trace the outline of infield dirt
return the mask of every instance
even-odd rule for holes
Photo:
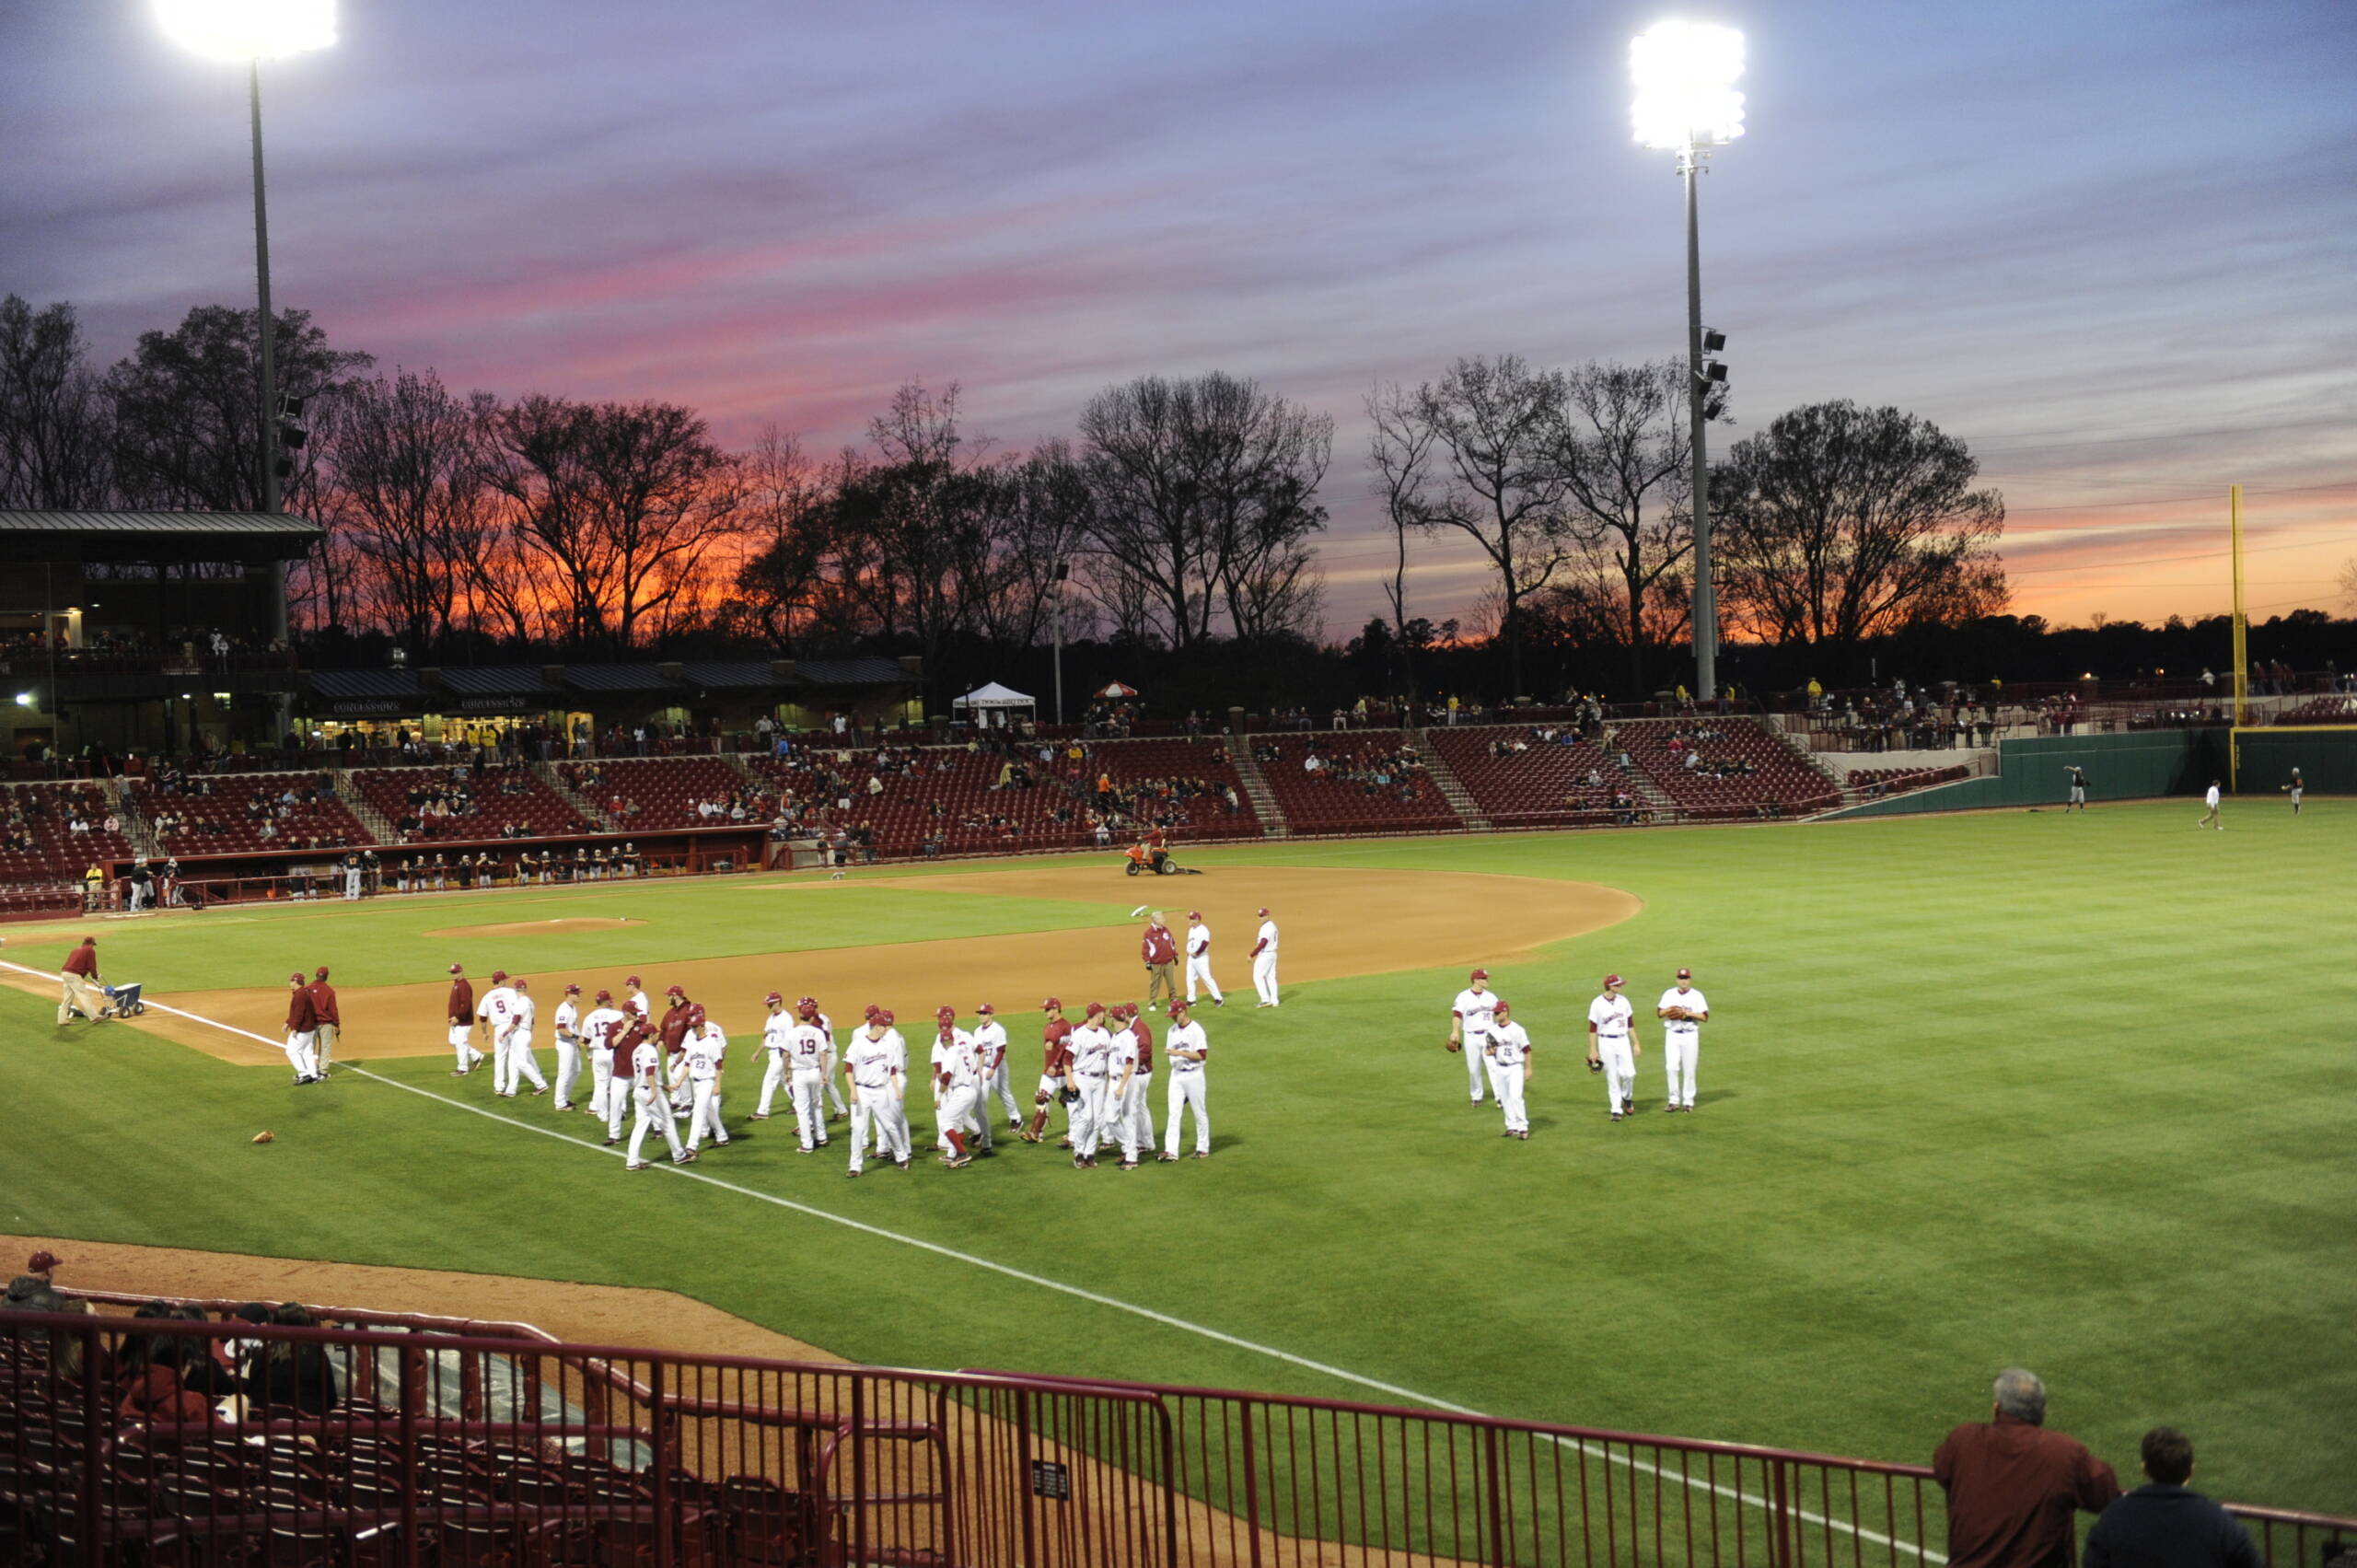
[[[861,883],[958,898],[1000,896],[1128,908],[1155,899],[1181,931],[1190,909],[1202,909],[1214,935],[1213,972],[1237,1006],[1253,1005],[1249,955],[1262,904],[1280,923],[1280,985],[1435,967],[1498,961],[1630,919],[1643,905],[1633,895],[1598,884],[1484,874],[1239,865],[1196,877],[1130,878],[1099,866],[1028,868],[862,879]],[[758,1031],[767,992],[815,995],[843,1031],[871,1001],[911,1018],[947,1003],[963,1014],[987,1000],[1005,1014],[1031,1012],[1050,993],[1072,1003],[1144,999],[1145,978],[1138,950],[1137,924],[711,958],[644,968],[650,995],[678,983],[735,1035]],[[447,1053],[447,964],[463,960],[479,987],[493,964],[529,978],[543,1019],[536,1047],[551,1045],[547,1023],[569,981],[620,991],[624,971],[535,969],[529,941],[547,921],[421,931],[416,939],[420,984],[341,988],[339,1063]],[[302,931],[303,950],[249,958],[259,984],[149,998],[274,1041],[283,1032],[288,968],[335,962],[332,924]],[[154,1011],[125,1027],[142,1028],[238,1064],[283,1063],[279,1047]],[[712,922],[723,931],[738,899],[781,896],[818,899],[849,884],[798,877],[712,883]],[[16,978],[10,982],[53,997],[55,984]],[[511,931],[512,950],[502,951],[479,938]]]

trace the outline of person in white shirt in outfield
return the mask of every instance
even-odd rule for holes
[[[494,1095],[505,1096],[509,1093],[511,1081],[507,1062],[506,1040],[513,1014],[514,993],[505,970],[493,970],[491,976],[491,985],[477,1001],[475,1014],[477,1020],[485,1025],[485,1033],[492,1046]]]
[[[981,1108],[981,1066],[972,1036],[955,1026],[955,1010],[945,1005],[936,1009],[937,1039],[931,1056],[937,1094],[942,1146],[941,1162],[950,1169],[963,1168],[971,1163],[969,1139],[987,1139],[987,1116]]]
[[[708,1018],[701,1004],[691,1007],[690,1023],[683,1053],[691,1091],[689,1150],[695,1153],[707,1134],[721,1147],[731,1142],[722,1120],[721,1091],[726,1045],[726,1034],[721,1026]]]
[[[970,1032],[982,1073],[981,1120],[988,1124],[993,1097],[1006,1114],[1010,1130],[1019,1132],[1023,1125],[1019,1106],[1012,1091],[1006,1054],[1007,1039],[1004,1028],[995,1019],[993,1005],[986,1001],[976,1008],[978,1022]]]
[[[1254,984],[1259,996],[1258,1006],[1275,1007],[1280,1005],[1277,975],[1278,927],[1267,907],[1261,907],[1258,912],[1260,922],[1252,953]]]
[[[2205,815],[2198,821],[2198,827],[2213,827],[2223,831],[2223,822],[2219,819],[2222,801],[2222,785],[2214,779],[2208,787],[2204,797],[2206,809]]]
[[[1605,978],[1603,993],[1591,1002],[1588,1017],[1590,1063],[1601,1065],[1607,1083],[1611,1121],[1616,1123],[1634,1111],[1635,1059],[1643,1051],[1632,1032],[1633,1005],[1620,993],[1622,978],[1615,973]]]
[[[1657,1016],[1665,1020],[1664,1058],[1667,1082],[1666,1111],[1692,1111],[1695,1101],[1695,1082],[1700,1025],[1708,1019],[1708,1004],[1702,993],[1691,985],[1691,970],[1681,967],[1677,972],[1677,984],[1663,993],[1657,1005]]]
[[[796,1020],[786,1012],[782,993],[774,991],[767,994],[763,1001],[767,1010],[762,1028],[762,1049],[765,1053],[764,1074],[756,1110],[751,1114],[751,1121],[769,1121],[776,1090],[787,1085],[790,1066],[790,1049]]]
[[[1215,1006],[1224,1006],[1224,994],[1212,975],[1210,959],[1211,934],[1201,911],[1190,911],[1188,917],[1190,923],[1185,940],[1187,1000],[1191,1003],[1197,999],[1198,981],[1209,993]]]
[[[521,1081],[529,1081],[535,1098],[547,1092],[548,1086],[538,1065],[532,1040],[537,1014],[536,1004],[528,993],[528,981],[520,977],[511,981],[508,1027],[498,1046],[497,1064],[504,1064],[505,1074],[505,1098],[514,1098]]]
[[[1073,1030],[1069,1042],[1073,1053],[1072,1080],[1080,1098],[1071,1107],[1070,1124],[1074,1168],[1094,1168],[1096,1153],[1107,1130],[1107,1092],[1114,1044],[1112,1034],[1105,1026],[1106,1008],[1101,1003],[1088,1003],[1083,1023]]]
[[[586,1068],[581,1048],[580,985],[569,982],[552,1018],[557,1057],[555,1085],[555,1109],[562,1112],[573,1109],[572,1096]]]
[[[1488,1063],[1492,1091],[1504,1113],[1504,1136],[1527,1141],[1530,1132],[1523,1094],[1530,1074],[1531,1044],[1525,1028],[1512,1020],[1510,1005],[1501,999],[1495,1003],[1492,1023],[1481,1050]]]
[[[860,1176],[872,1122],[881,1132],[885,1153],[899,1168],[907,1169],[911,1159],[908,1124],[903,1108],[907,1065],[905,1041],[893,1026],[894,1015],[881,1007],[870,1015],[865,1026],[854,1032],[843,1054],[842,1070],[853,1086],[849,1176]]]
[[[1469,1103],[1477,1107],[1482,1103],[1484,1078],[1491,1065],[1484,1049],[1500,998],[1488,988],[1489,972],[1483,967],[1472,970],[1468,987],[1459,993],[1452,1005],[1452,1019],[1446,1050],[1463,1054],[1468,1067]]]
[[[659,1127],[675,1164],[690,1163],[699,1156],[681,1146],[668,1097],[662,1081],[662,1049],[658,1040],[641,1032],[630,1058],[629,1085],[637,1113],[625,1169],[633,1171],[646,1168],[641,1155],[648,1130]],[[613,1086],[616,1096],[622,1094],[622,1085]]]
[[[1170,1076],[1167,1123],[1161,1161],[1176,1161],[1183,1111],[1191,1109],[1195,1122],[1195,1159],[1208,1157],[1211,1132],[1206,1108],[1206,1064],[1209,1048],[1202,1026],[1192,1019],[1190,1007],[1184,1001],[1174,1005],[1163,1049]]]
[[[608,1125],[607,1145],[618,1144],[629,1070],[628,1059],[616,1060],[616,1048],[630,1016],[615,1006],[610,992],[601,989],[595,993],[593,1009],[582,1020],[581,1033],[588,1047],[592,1086],[589,1113]]]

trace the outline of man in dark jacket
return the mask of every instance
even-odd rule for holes
[[[2216,1503],[2189,1488],[2194,1458],[2189,1439],[2174,1428],[2162,1426],[2146,1433],[2141,1444],[2142,1466],[2151,1483],[2135,1489],[2107,1508],[2088,1533],[2084,1558],[2084,1568],[2261,1568],[2264,1562],[2245,1527]]]
[[[2073,1438],[2043,1430],[2047,1389],[2040,1379],[2026,1370],[2011,1367],[1995,1380],[1991,1422],[1960,1424],[1942,1442],[1933,1458],[1934,1477],[1948,1495],[1950,1568],[2070,1568],[2075,1555],[2073,1511],[2100,1513],[2120,1496],[2115,1472]]]

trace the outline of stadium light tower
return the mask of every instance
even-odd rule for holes
[[[1727,145],[1743,134],[1743,95],[1734,89],[1744,67],[1742,33],[1727,27],[1666,20],[1634,39],[1630,55],[1634,84],[1633,122],[1636,139],[1646,147],[1675,152],[1685,186],[1692,506],[1695,566],[1692,613],[1698,697],[1714,698],[1717,632],[1710,541],[1705,430],[1711,399],[1726,377],[1724,366],[1705,360],[1705,332],[1701,322],[1697,186],[1712,148]],[[1724,337],[1713,332],[1710,348],[1724,346]]]
[[[336,41],[333,0],[156,0],[156,17],[168,37],[205,58],[248,64],[260,329],[260,387],[258,459],[264,512],[280,510],[281,449],[271,296],[259,71],[261,62],[328,47]]]

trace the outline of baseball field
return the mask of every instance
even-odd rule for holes
[[[2139,1434],[2165,1420],[2195,1435],[2204,1490],[2255,1504],[2357,1512],[2357,1061],[2348,1023],[2357,822],[2343,801],[2314,801],[2299,819],[2275,802],[2230,805],[2227,833],[2196,831],[2189,802],[1853,823],[1253,846],[1185,854],[1200,877],[1128,879],[1111,856],[386,898],[8,929],[3,959],[51,974],[81,935],[99,935],[104,973],[191,1016],[53,1028],[56,982],[10,970],[0,991],[0,1089],[14,1132],[0,1176],[0,1231],[56,1245],[69,1283],[143,1287],[75,1273],[73,1246],[154,1283],[458,1311],[475,1275],[486,1316],[523,1316],[558,1331],[686,1348],[808,1347],[865,1362],[1024,1369],[1275,1389],[1920,1461],[1953,1423],[1982,1415],[1995,1369],[2027,1365],[2052,1387],[2050,1420],[2131,1473]],[[1036,1079],[1038,1002],[1143,999],[1135,904],[1205,912],[1228,1006],[1207,1013],[1213,1157],[1093,1172],[1004,1137],[993,1160],[843,1179],[843,1148],[797,1156],[788,1118],[751,1124],[762,993],[815,993],[842,1029],[872,1001],[896,1009],[920,1061],[933,1007],[993,1002],[1009,1026],[1021,1098]],[[564,983],[682,985],[732,1033],[727,1149],[629,1175],[589,1118],[453,1077],[440,1016],[448,963],[529,975],[545,1021]],[[1535,1040],[1530,1141],[1507,1140],[1444,1049],[1450,999],[1478,961]],[[1608,969],[1626,975],[1643,1020],[1638,1116],[1616,1126],[1582,1060],[1586,1003]],[[331,967],[346,1026],[331,1082],[297,1089],[275,1044],[290,970]],[[1654,998],[1685,963],[1710,997],[1696,1114],[1665,1116]],[[1282,923],[1285,1005],[1256,1011],[1246,955],[1259,904]]]

